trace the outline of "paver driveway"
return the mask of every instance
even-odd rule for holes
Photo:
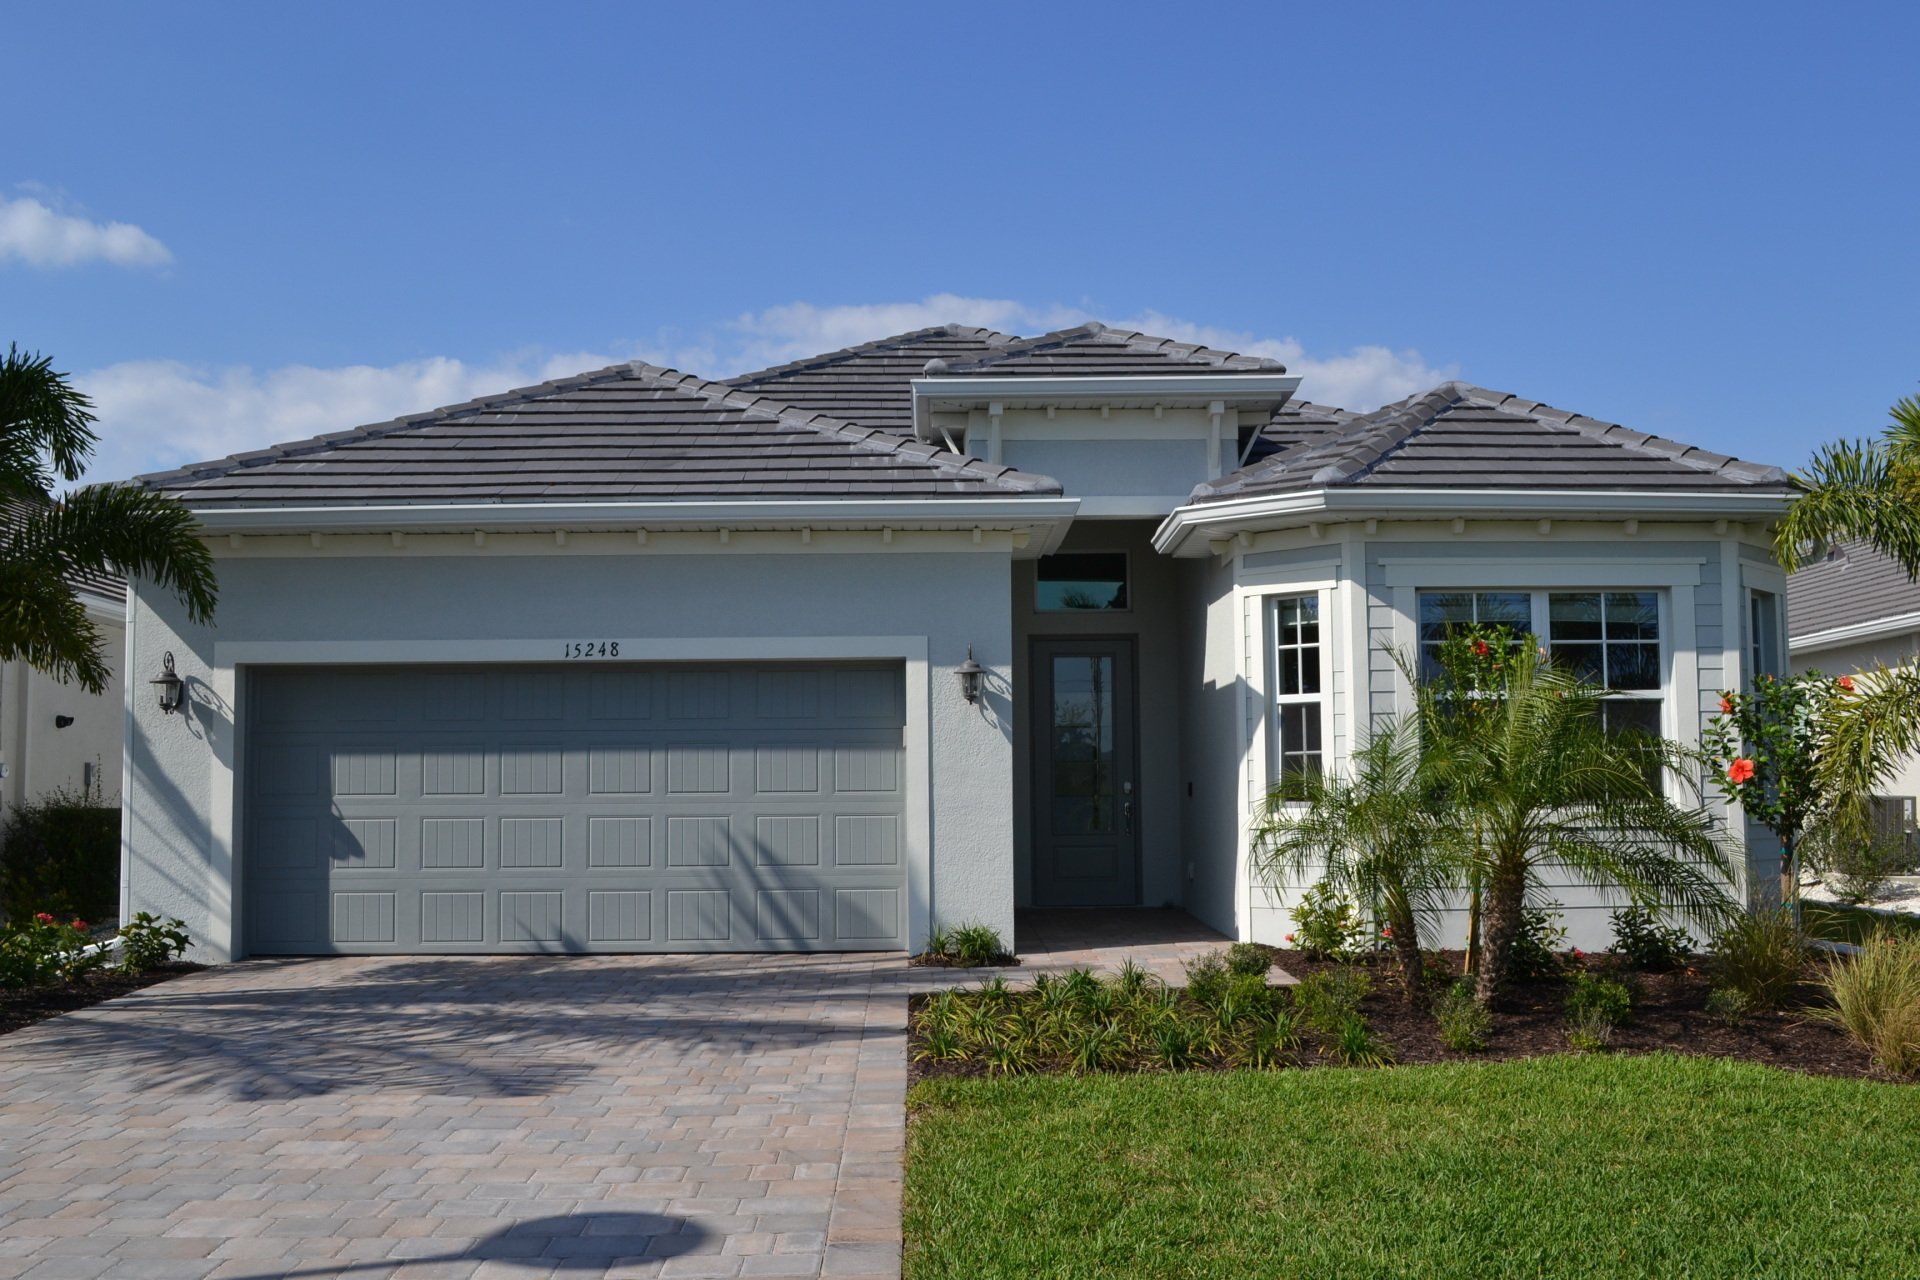
[[[255,961],[178,980],[0,1039],[0,1277],[324,1277],[898,1275],[906,971],[899,958],[844,955]]]

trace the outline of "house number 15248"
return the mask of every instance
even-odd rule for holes
[[[619,641],[600,641],[570,642],[563,645],[563,657],[574,659],[618,657],[620,652]]]

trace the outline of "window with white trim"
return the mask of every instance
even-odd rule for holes
[[[1778,650],[1778,598],[1775,593],[1761,590],[1749,590],[1748,640],[1749,644],[1749,668],[1746,674],[1750,686],[1760,674],[1781,676]]]
[[[1635,729],[1654,734],[1662,733],[1665,661],[1662,637],[1660,592],[1649,590],[1514,591],[1423,590],[1417,593],[1419,643],[1422,675],[1435,670],[1439,646],[1454,630],[1469,625],[1501,625],[1537,636],[1561,667],[1608,690],[1600,710],[1608,729]]]
[[[1270,730],[1271,774],[1277,784],[1292,776],[1321,770],[1323,759],[1323,675],[1319,593],[1270,597],[1268,607],[1268,632],[1270,639],[1272,708]]]

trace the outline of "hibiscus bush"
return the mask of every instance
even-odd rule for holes
[[[1783,846],[1782,892],[1791,897],[1798,873],[1792,862],[1826,806],[1816,775],[1820,718],[1832,702],[1853,692],[1853,678],[1812,671],[1783,677],[1760,675],[1749,692],[1722,691],[1719,709],[1703,736],[1703,746],[1714,764],[1713,780],[1725,796],[1741,805],[1748,817],[1770,829]]]
[[[44,985],[73,977],[103,962],[101,954],[84,955],[83,950],[91,941],[86,921],[77,918],[64,922],[43,911],[20,923],[10,925],[0,932],[0,990]]]

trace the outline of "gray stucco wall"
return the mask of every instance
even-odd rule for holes
[[[1012,937],[1011,705],[1010,559],[1005,551],[927,552],[904,549],[875,553],[589,554],[222,556],[219,565],[221,600],[216,629],[191,626],[164,593],[138,591],[129,641],[132,672],[158,671],[162,653],[171,650],[193,696],[191,714],[165,716],[148,696],[134,698],[125,825],[126,891],[131,908],[184,918],[196,938],[217,938],[216,918],[227,912],[227,872],[214,862],[213,759],[233,757],[235,707],[215,704],[211,682],[215,642],[754,638],[924,636],[929,650],[932,908],[934,922],[981,921]],[[968,707],[951,676],[969,646],[988,673],[982,706]]]

